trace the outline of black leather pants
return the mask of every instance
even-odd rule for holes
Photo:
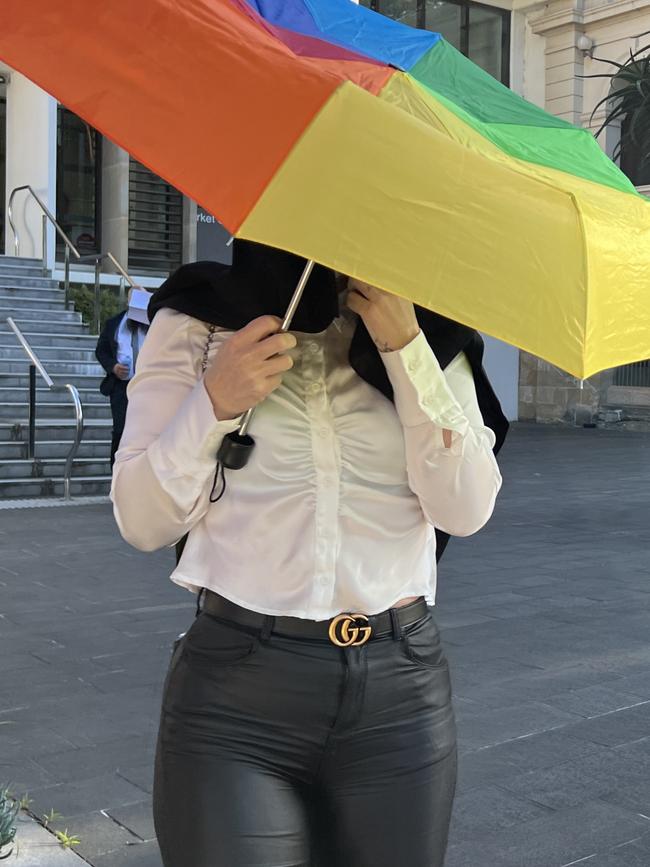
[[[405,629],[404,634],[373,640],[360,647],[340,648],[329,642],[269,635],[268,639],[202,612],[175,649],[165,686],[155,774],[154,799],[155,825],[165,867],[397,867],[442,867],[456,779],[455,723],[451,706],[449,673],[432,613]]]

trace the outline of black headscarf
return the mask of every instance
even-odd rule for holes
[[[205,261],[184,265],[171,275],[153,295],[148,310],[151,321],[159,309],[168,307],[208,323],[231,330],[239,330],[259,316],[269,314],[282,318],[305,265],[304,259],[275,248],[236,239],[233,243],[233,261],[231,266]],[[501,448],[508,429],[508,423],[482,366],[483,341],[476,331],[416,305],[416,314],[421,329],[443,370],[462,350],[466,356],[472,369],[479,406],[485,423],[496,435],[495,454]],[[323,332],[340,312],[335,272],[315,265],[291,326],[292,330],[311,333]],[[350,345],[349,362],[358,375],[392,401],[393,390],[378,350],[360,318]],[[436,529],[438,561],[450,537]]]

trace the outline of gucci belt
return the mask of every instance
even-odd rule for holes
[[[321,640],[342,647],[362,646],[371,639],[393,636],[396,621],[400,628],[405,628],[429,615],[429,609],[423,599],[398,608],[369,616],[358,613],[342,613],[330,619],[317,621],[289,616],[270,617],[240,606],[211,591],[206,589],[201,607],[205,613],[248,629],[261,633],[266,629],[271,633],[296,639]]]
[[[340,647],[359,646],[365,644],[369,639],[372,633],[372,628],[369,624],[369,619],[366,615],[358,614],[341,614],[331,620],[328,632],[331,642]]]

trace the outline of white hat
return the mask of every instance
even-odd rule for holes
[[[147,312],[148,305],[153,293],[138,287],[133,287],[130,293],[129,300],[129,304],[127,314],[127,318],[145,325],[149,325],[149,320]]]

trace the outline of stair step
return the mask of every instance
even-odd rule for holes
[[[28,277],[52,279],[51,272],[44,272],[42,265],[28,265],[26,266],[14,264],[7,264],[0,258],[0,279],[6,282],[6,278],[17,277]]]
[[[22,291],[35,290],[47,290],[56,291],[63,294],[59,281],[49,277],[41,276],[17,275],[5,274],[0,268],[0,294],[4,291],[14,291],[19,295]]]
[[[84,350],[89,349],[94,353],[98,338],[96,335],[86,334],[66,334],[29,331],[21,330],[28,342],[37,352],[44,347],[58,347],[67,349],[77,347]],[[0,329],[0,346],[18,345],[14,332],[9,332],[11,337],[7,337],[5,332]]]
[[[7,315],[14,315],[14,313],[22,316],[25,311],[36,309],[40,311],[65,311],[64,296],[62,293],[59,299],[43,300],[38,300],[28,297],[22,297],[18,294],[10,298],[4,296],[0,298],[0,302],[4,309],[8,304],[14,312]]]
[[[66,458],[71,447],[72,440],[37,440],[35,444],[35,456],[40,459],[51,458]],[[77,453],[79,457],[93,458],[101,460],[108,460],[110,456],[111,439],[95,440],[82,440]],[[24,441],[11,441],[7,442],[0,442],[0,461],[8,459],[27,458],[27,451],[28,443]]]
[[[48,362],[61,362],[65,361],[86,362],[96,362],[94,347],[88,346],[75,348],[54,346],[42,346],[38,353],[40,360],[45,363],[46,368]],[[25,350],[14,340],[9,343],[3,336],[0,340],[0,360],[19,360],[27,358]]]
[[[44,286],[40,288],[37,286],[4,286],[0,278],[0,303],[7,307],[11,307],[16,300],[21,300],[29,299],[32,303],[32,307],[37,307],[41,305],[43,301],[65,301],[65,292],[57,286]]]
[[[45,310],[35,306],[33,300],[30,307],[9,307],[2,303],[2,299],[0,299],[0,321],[5,322],[7,317],[11,317],[17,322],[35,321],[42,324],[47,323],[62,322],[82,324],[81,314],[73,310],[64,310],[62,301],[58,309],[49,309]]]
[[[12,255],[8,254],[0,254],[0,266],[8,265],[10,266],[19,265],[29,267],[39,266],[43,268],[43,262],[42,258],[38,258]]]
[[[48,458],[35,460],[22,458],[0,460],[0,478],[4,480],[11,479],[51,478],[63,476],[66,459],[62,458]],[[72,476],[77,478],[87,476],[95,477],[110,475],[110,465],[109,454],[102,458],[76,458],[73,463]]]
[[[45,402],[37,403],[36,418],[44,420],[62,418],[69,414],[74,417],[74,406],[71,400],[58,402]],[[28,416],[29,406],[27,402],[5,402],[0,404],[0,419],[7,421],[14,421]],[[87,402],[83,407],[83,414],[84,420],[110,418],[111,412],[109,403],[106,399],[104,403]]]
[[[28,387],[6,387],[0,380],[0,405],[7,403],[21,403],[28,404]],[[64,401],[65,395],[58,391],[53,391],[46,387],[36,387],[36,400],[37,408],[42,404],[63,403],[71,405],[71,400]],[[89,404],[109,405],[108,398],[103,395],[95,388],[78,389],[81,401],[84,407]]]
[[[64,491],[63,476],[58,478],[20,479],[0,480],[0,499],[44,497],[63,497]],[[72,478],[70,486],[72,496],[106,496],[110,491],[111,477],[107,475]]]
[[[68,337],[81,336],[92,336],[97,341],[97,336],[89,334],[89,327],[79,322],[72,322],[72,323],[57,321],[55,327],[55,332],[52,332],[52,336],[64,336]],[[18,317],[12,317],[19,328],[29,341],[32,334],[43,334],[44,323],[42,321],[22,320]],[[5,319],[0,319],[0,335],[9,334],[13,334],[12,330]]]
[[[70,383],[80,389],[89,390],[98,390],[101,382],[104,377],[104,372],[102,368],[101,374],[76,374],[67,376],[64,374],[60,375],[52,374],[52,378],[55,383],[64,385]],[[0,388],[6,388],[4,387],[26,389],[29,385],[29,376],[27,372],[23,371],[16,373],[4,372],[0,370]],[[37,376],[37,385],[40,379]]]
[[[105,375],[101,367],[98,362],[80,361],[75,362],[71,361],[57,361],[51,360],[44,363],[49,375],[65,382],[69,381],[69,375],[82,374],[89,374],[98,377],[103,377]],[[0,359],[0,372],[7,373],[14,373],[19,374],[24,372],[28,369],[29,363],[27,357],[23,352],[23,360],[15,359]]]
[[[36,419],[36,441],[47,440],[66,440],[72,443],[76,426],[75,420],[70,418],[54,419]],[[88,441],[104,440],[110,438],[112,429],[112,419],[97,418],[99,419],[88,419],[84,425],[83,440]],[[14,422],[0,421],[0,442],[7,442],[19,440],[27,441],[29,428],[27,419],[23,418]]]

